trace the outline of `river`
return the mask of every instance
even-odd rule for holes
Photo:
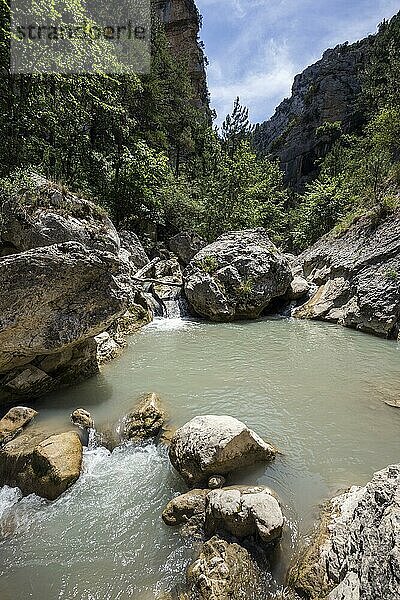
[[[343,488],[368,482],[373,472],[399,460],[400,411],[385,404],[383,400],[400,394],[399,345],[330,324],[286,319],[268,319],[230,324],[215,324],[177,319],[158,319],[130,338],[128,348],[120,358],[105,366],[100,376],[35,403],[39,413],[36,424],[54,430],[67,427],[70,412],[80,406],[90,411],[97,426],[107,427],[132,408],[137,397],[146,392],[156,391],[163,399],[175,427],[200,414],[228,414],[241,419],[265,439],[278,446],[282,453],[271,466],[259,465],[231,477],[229,482],[267,484],[279,494],[287,522],[283,542],[271,558],[271,590],[280,589],[290,556],[316,521],[320,502]],[[103,447],[85,451],[83,474],[76,484],[53,504],[33,496],[21,499],[19,492],[6,487],[0,490],[0,600],[98,600],[153,599],[158,593],[184,581],[185,568],[193,551],[192,542],[162,523],[161,513],[168,500],[186,489],[170,465],[165,447],[142,446],[119,447],[111,454]],[[269,597],[265,591],[256,597],[262,600]]]

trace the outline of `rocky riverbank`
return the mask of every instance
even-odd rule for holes
[[[295,273],[302,275],[315,287],[315,292],[308,301],[293,312],[294,317],[325,320],[390,339],[397,339],[399,334],[400,318],[400,214],[395,213],[382,220],[378,221],[371,216],[363,217],[352,225],[348,230],[341,234],[334,231],[321,238],[316,244],[296,258],[292,264]]]

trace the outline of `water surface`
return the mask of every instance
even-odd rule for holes
[[[373,472],[399,460],[400,410],[385,405],[383,398],[400,394],[399,344],[324,323],[275,319],[222,325],[172,319],[158,320],[130,338],[129,348],[119,359],[105,366],[100,376],[35,404],[40,410],[38,425],[63,429],[71,411],[80,406],[89,409],[98,425],[109,426],[134,406],[136,397],[145,392],[157,391],[164,400],[175,427],[200,414],[229,414],[246,422],[256,432],[279,447],[282,453],[271,467],[260,466],[232,476],[231,482],[267,484],[279,493],[288,522],[281,548],[270,562],[276,584],[282,583],[286,566],[294,547],[312,527],[322,501],[342,488],[368,481]],[[0,524],[3,538],[0,542],[0,600],[50,600],[59,599],[99,600],[148,599],[184,580],[184,571],[192,551],[191,544],[162,523],[160,515],[168,500],[185,489],[162,448],[129,446],[110,453],[103,448],[85,452],[83,476],[65,495],[51,504],[32,496],[21,500],[17,490],[0,490]]]

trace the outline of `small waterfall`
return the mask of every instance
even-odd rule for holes
[[[88,450],[93,450],[97,447],[96,430],[94,427],[93,428],[89,428],[87,431],[88,435],[88,442],[87,446]]]
[[[189,315],[187,300],[180,294],[174,298],[165,299],[162,301],[163,305],[163,315],[165,318],[172,319],[183,318]]]

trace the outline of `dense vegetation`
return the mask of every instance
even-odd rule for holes
[[[110,64],[118,74],[118,65],[102,45],[97,50],[100,67],[95,74],[11,74],[9,63],[9,33],[3,25],[0,58],[2,78],[0,97],[0,130],[3,143],[0,149],[0,176],[8,180],[3,182],[3,189],[13,189],[13,181],[32,171],[37,172],[91,198],[107,209],[118,226],[132,228],[140,233],[155,232],[162,238],[188,227],[196,229],[209,240],[227,229],[265,224],[274,232],[281,230],[281,204],[285,195],[278,166],[265,159],[258,160],[249,143],[250,128],[246,111],[237,100],[231,119],[227,119],[221,137],[212,127],[209,106],[198,107],[185,60],[172,56],[163,27],[153,14],[152,41],[152,64],[150,74],[141,76],[116,74],[110,75],[103,72]],[[2,1],[3,23],[7,23],[7,5]],[[38,2],[38,11],[49,10]]]
[[[370,53],[362,80],[362,92],[358,100],[360,113],[364,119],[364,126],[361,132],[350,135],[342,132],[340,123],[326,123],[316,132],[331,138],[332,149],[321,163],[318,176],[307,188],[304,194],[298,198],[290,217],[291,240],[296,250],[305,248],[334,227],[337,234],[341,233],[356,219],[369,212],[376,222],[400,205],[400,96],[399,89],[400,67],[400,14],[381,24]]]
[[[149,75],[118,75],[118,65],[114,64],[116,74],[106,74],[104,64],[113,64],[104,47],[97,49],[104,65],[94,74],[12,74],[9,65],[9,33],[7,27],[8,5],[2,0],[1,7],[3,24],[0,51],[1,84],[0,97],[0,129],[2,140],[0,151],[0,174],[3,192],[16,190],[27,173],[35,171],[93,199],[109,211],[117,226],[157,235],[160,240],[186,228],[194,229],[210,241],[228,229],[265,226],[274,240],[288,249],[301,250],[336,225],[340,231],[366,209],[381,215],[397,206],[400,175],[400,103],[398,91],[400,68],[400,16],[382,24],[365,74],[360,102],[365,121],[363,132],[354,135],[344,134],[339,123],[323,124],[320,134],[331,138],[332,149],[320,166],[319,175],[301,197],[284,188],[282,174],[277,162],[258,156],[252,146],[252,131],[247,110],[236,98],[232,114],[227,117],[220,131],[213,127],[209,107],[196,104],[187,63],[172,54],[162,25],[153,17],[152,42],[152,67]]]

